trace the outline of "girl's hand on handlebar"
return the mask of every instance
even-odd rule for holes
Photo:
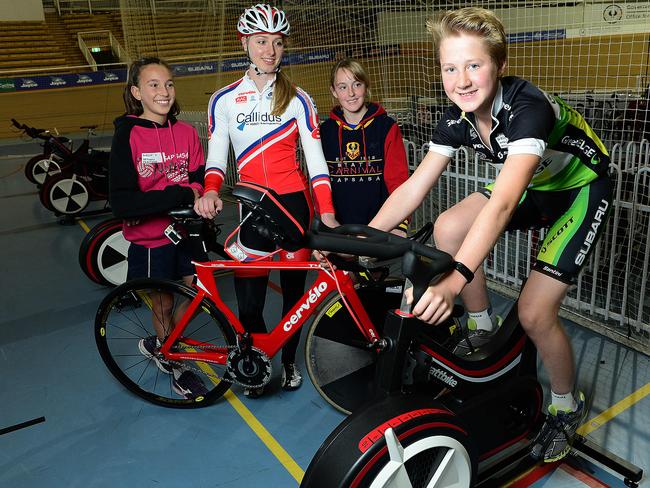
[[[195,200],[194,207],[194,211],[203,218],[213,218],[223,210],[223,203],[216,191],[207,191],[203,196]]]
[[[330,228],[334,228],[340,226],[333,213],[324,213],[320,215],[321,222],[325,225]]]

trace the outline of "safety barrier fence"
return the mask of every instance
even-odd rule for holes
[[[649,354],[650,313],[650,142],[644,140],[640,142],[616,143],[611,151],[612,161],[610,170],[614,183],[613,205],[602,236],[563,304],[562,315],[589,328],[645,353]],[[441,210],[448,208],[495,179],[496,171],[492,166],[481,163],[471,150],[461,149],[425,200],[413,215],[412,228],[418,228],[426,222],[435,221]],[[484,269],[490,288],[515,298],[528,274],[545,234],[545,230],[507,232],[501,237],[485,262]],[[207,155],[208,128],[204,112],[183,112],[182,117],[196,127]],[[420,145],[405,140],[410,172],[414,170],[428,150],[428,144]],[[237,180],[233,155],[231,151],[225,183],[225,187],[232,187]]]

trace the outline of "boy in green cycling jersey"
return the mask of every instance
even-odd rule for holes
[[[460,295],[470,316],[469,343],[478,348],[490,339],[498,325],[491,311],[481,265],[503,231],[516,229],[549,228],[519,300],[518,313],[522,326],[536,346],[550,379],[552,399],[546,423],[533,443],[532,454],[549,462],[561,459],[569,452],[572,439],[585,414],[584,394],[574,391],[575,369],[572,348],[558,316],[560,306],[568,290],[595,246],[611,207],[611,182],[607,174],[609,157],[605,147],[580,115],[560,99],[547,94],[526,80],[504,75],[507,64],[506,36],[503,25],[493,12],[480,8],[470,7],[446,13],[426,26],[433,37],[445,92],[452,103],[436,127],[428,153],[411,177],[392,194],[369,225],[388,231],[416,209],[443,172],[459,147],[473,148],[480,161],[497,166],[501,170],[493,184],[468,196],[438,216],[434,233],[436,245],[453,256],[458,263],[456,269],[431,286],[413,308],[413,314],[427,323],[439,324],[450,316],[456,297]],[[462,343],[456,353],[469,354],[473,349]]]

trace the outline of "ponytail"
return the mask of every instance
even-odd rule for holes
[[[296,95],[296,88],[284,71],[279,71],[276,76],[271,115],[282,115],[286,110],[290,102]]]

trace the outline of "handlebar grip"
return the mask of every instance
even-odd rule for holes
[[[408,249],[404,246],[388,246],[384,243],[374,242],[370,239],[362,239],[344,235],[307,233],[305,241],[306,247],[318,250],[344,253],[374,257],[382,259],[391,259],[402,255]]]
[[[197,214],[194,210],[192,206],[187,207],[175,208],[167,212],[168,216],[174,219],[202,219],[202,217]]]

